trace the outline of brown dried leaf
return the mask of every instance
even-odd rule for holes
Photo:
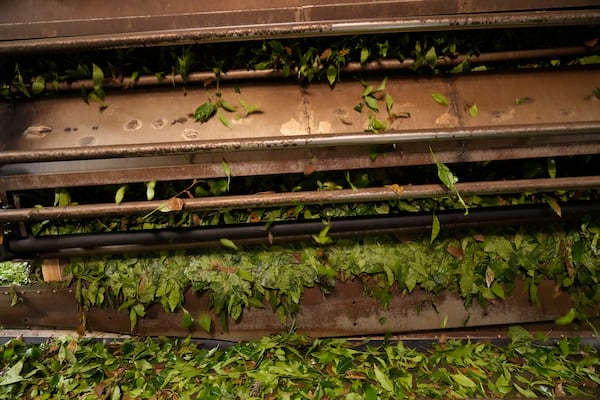
[[[492,284],[495,278],[495,275],[494,270],[489,267],[486,269],[485,276],[486,285],[489,289]]]
[[[182,199],[175,197],[171,197],[166,203],[166,207],[167,211],[180,211],[182,210],[184,205],[184,201]]]
[[[404,187],[397,184],[394,184],[390,185],[385,185],[383,186],[393,191],[399,196],[403,193],[404,189]]]
[[[589,47],[594,47],[599,44],[600,44],[600,38],[596,37],[597,38],[593,38],[584,42],[585,45]]]
[[[464,257],[463,251],[461,247],[458,247],[449,245],[447,248],[447,250],[451,255],[460,260],[462,260]]]

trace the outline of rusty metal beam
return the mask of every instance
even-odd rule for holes
[[[518,281],[512,294],[503,301],[489,303],[484,307],[475,302],[466,310],[459,296],[447,293],[435,295],[417,289],[407,296],[394,289],[392,299],[388,311],[376,300],[367,296],[362,283],[352,281],[343,283],[339,281],[329,295],[311,287],[304,292],[300,305],[302,311],[295,317],[295,325],[298,331],[315,337],[381,335],[388,333],[405,333],[429,330],[439,330],[446,318],[446,329],[465,328],[532,322],[551,321],[565,314],[573,304],[570,298],[565,292],[557,292],[553,281],[544,281],[539,284],[540,306],[532,305],[522,282]],[[109,308],[102,309],[93,307],[86,313],[87,329],[108,332],[156,336],[187,336],[225,340],[245,340],[258,339],[262,336],[288,330],[280,322],[276,313],[270,309],[246,309],[239,321],[229,321],[229,329],[225,330],[220,324],[218,316],[213,315],[214,330],[209,334],[198,328],[187,330],[182,325],[183,312],[166,313],[160,304],[150,306],[145,318],[140,319],[135,330],[131,332],[128,312]],[[0,292],[0,326],[7,328],[45,328],[74,329],[79,326],[79,309],[74,297],[73,289],[54,289],[46,287],[18,287],[15,291],[19,301],[16,306],[11,306],[12,292],[7,288]],[[185,297],[185,308],[194,315],[209,309],[208,296],[186,292]],[[596,307],[587,314],[591,317],[600,315]]]
[[[280,37],[314,36],[423,30],[582,24],[597,24],[600,14],[593,8],[599,6],[594,0],[555,0],[522,2],[418,0],[358,1],[335,2],[285,0],[275,3],[269,0],[255,1],[252,5],[234,0],[228,0],[212,4],[197,4],[181,0],[153,6],[141,1],[132,1],[125,5],[115,0],[109,0],[100,7],[83,6],[69,1],[58,4],[32,0],[5,5],[0,20],[0,55],[46,51],[70,51],[74,50],[241,40]]]
[[[427,143],[417,143],[381,149],[380,155],[374,161],[369,157],[368,146],[328,147],[305,150],[254,151],[250,154],[241,152],[196,156],[192,162],[181,156],[152,157],[125,159],[121,162],[117,159],[30,164],[16,164],[0,167],[0,186],[8,191],[49,188],[119,184],[138,182],[218,178],[225,176],[222,163],[225,158],[230,168],[232,176],[268,175],[286,173],[303,173],[309,168],[313,171],[332,171],[432,164],[431,152]],[[439,162],[452,163],[591,154],[600,154],[600,134],[558,137],[554,139],[545,137],[492,140],[445,142],[430,144]]]
[[[189,142],[171,142],[157,144],[115,145],[34,150],[5,150],[0,153],[0,164],[102,159],[134,157],[154,157],[164,155],[202,154],[224,152],[273,151],[289,149],[310,149],[347,146],[403,145],[408,144],[452,141],[456,142],[463,141],[492,140],[514,138],[541,138],[589,135],[594,135],[591,139],[600,138],[600,119],[599,121],[556,124],[542,124],[476,127],[472,128],[458,128],[393,132],[384,132],[378,135],[357,132],[352,134],[332,135],[273,137],[199,141]]]

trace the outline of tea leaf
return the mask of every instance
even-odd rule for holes
[[[128,187],[128,185],[122,185],[117,191],[115,195],[115,202],[116,204],[120,204],[123,201],[125,193]]]
[[[201,123],[205,123],[216,114],[218,108],[217,105],[209,101],[209,102],[201,104],[195,111],[193,115],[194,120]]]
[[[154,181],[147,182],[146,185],[146,197],[148,201],[150,201],[154,199],[155,193],[156,180],[152,180]]]
[[[452,379],[459,385],[464,387],[473,388],[477,387],[477,386],[473,380],[466,376],[462,374],[458,373],[459,374],[451,374]]]
[[[434,69],[437,63],[437,56],[436,49],[432,46],[427,52],[425,55],[425,60],[431,69]]]
[[[393,97],[388,93],[387,93],[385,97],[386,107],[387,111],[391,114],[394,103]]]
[[[182,322],[184,328],[186,329],[190,329],[193,327],[194,321],[193,317],[191,315],[188,311],[184,309],[183,321]]]
[[[365,96],[364,98],[363,96],[364,101],[368,108],[369,108],[373,111],[377,112],[379,111],[378,107],[378,103],[376,99],[373,97],[369,96]]]
[[[443,95],[439,93],[433,93],[432,95],[432,99],[437,103],[443,106],[448,106],[449,103],[448,102],[447,98]]]
[[[222,246],[228,248],[235,250],[238,250],[238,248],[236,244],[231,240],[226,238],[223,238],[219,239]]]
[[[478,113],[478,108],[476,104],[472,104],[468,109],[468,113],[471,118],[477,117]]]
[[[377,365],[374,366],[374,371],[376,379],[379,383],[383,389],[389,392],[393,392],[394,390],[394,386],[392,381],[379,369]]]
[[[432,243],[436,239],[439,234],[440,230],[440,223],[438,217],[434,214],[433,213],[432,220],[432,225],[430,243]]]
[[[239,101],[246,113],[248,115],[261,112],[259,104],[251,105],[244,101],[245,100],[240,99]]]
[[[368,58],[370,53],[368,48],[364,47],[361,49],[360,58],[360,63],[363,64],[367,62]]]
[[[577,314],[577,312],[575,308],[570,308],[568,312],[564,315],[557,319],[555,322],[558,325],[567,325],[571,323],[575,318]]]
[[[320,232],[318,235],[312,235],[313,238],[317,244],[321,245],[325,245],[333,243],[333,240],[328,236],[327,236],[331,226],[330,224],[327,224]]]
[[[218,115],[218,117],[221,123],[228,128],[233,128],[233,126],[232,122],[219,112]]]
[[[556,174],[557,170],[556,162],[554,158],[549,158],[547,161],[547,169],[549,177],[553,179],[556,178]]]
[[[97,64],[92,64],[92,78],[93,82],[94,90],[98,90],[101,89],[103,80],[104,78],[104,74],[101,68],[96,65]]]
[[[229,112],[235,112],[237,109],[237,107],[229,103],[225,100],[221,98],[218,103],[218,105],[222,107],[225,110]]]
[[[33,82],[32,85],[31,89],[33,94],[36,95],[44,91],[45,89],[45,80],[43,76],[39,75],[38,75]]]
[[[337,68],[333,65],[329,65],[327,68],[326,73],[327,79],[331,87],[332,86],[335,84],[338,72],[337,73]]]
[[[205,332],[209,333],[211,332],[212,322],[212,318],[210,314],[208,313],[200,313],[198,316],[198,324]]]

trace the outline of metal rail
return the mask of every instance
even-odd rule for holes
[[[125,5],[115,0],[110,0],[101,7],[84,7],[67,2],[58,6],[41,1],[35,1],[25,6],[21,3],[7,4],[0,20],[0,54],[20,54],[40,52],[85,50],[107,48],[154,46],[172,44],[217,42],[282,37],[340,35],[425,30],[436,30],[595,24],[600,20],[597,1],[592,0],[555,0],[519,2],[485,1],[400,0],[374,1],[349,1],[342,3],[318,0],[286,0],[274,5],[272,1],[262,0],[240,6],[238,1],[228,0],[212,4],[192,4],[181,0],[172,2],[166,7],[134,1]]]
[[[3,244],[6,256],[22,258],[50,258],[133,252],[149,252],[168,249],[215,247],[221,246],[220,240],[225,238],[234,241],[237,245],[278,244],[289,242],[309,241],[326,226],[322,221],[303,221],[275,222],[266,226],[262,223],[228,225],[215,227],[180,229],[164,229],[140,231],[55,235],[17,239],[5,238]],[[600,202],[587,202],[562,204],[560,217],[547,205],[537,206],[489,207],[471,210],[469,215],[465,216],[463,211],[452,211],[435,213],[443,230],[469,229],[493,225],[498,226],[528,224],[543,224],[570,221],[588,215],[600,215]],[[391,234],[421,232],[431,230],[432,218],[431,213],[411,215],[398,215],[333,219],[329,222],[330,228],[327,234],[334,239]]]
[[[320,204],[333,204],[386,201],[451,196],[451,192],[441,184],[428,184],[424,185],[413,185],[359,189],[345,189],[330,191],[311,191],[284,193],[260,193],[248,195],[238,195],[200,198],[178,198],[178,207],[170,212],[193,212],[226,209],[244,209],[293,206],[297,204],[309,205]],[[111,217],[127,215],[142,215],[164,208],[168,200],[136,201],[120,203],[84,204],[75,206],[7,209],[0,210],[0,222],[34,221],[91,218],[96,217]],[[527,192],[571,191],[600,188],[600,176],[581,176],[557,178],[470,182],[456,184],[457,190],[464,196],[505,194]]]
[[[365,294],[363,284],[356,281],[338,282],[326,297],[319,288],[310,288],[305,291],[300,304],[302,311],[295,318],[295,325],[298,331],[314,337],[379,335],[383,332],[418,333],[429,330],[439,330],[446,316],[446,329],[465,329],[474,330],[479,327],[534,322],[550,322],[563,315],[572,307],[572,300],[566,292],[557,290],[553,281],[543,281],[538,284],[541,307],[531,304],[523,282],[517,281],[511,296],[502,301],[483,306],[475,302],[466,310],[460,296],[450,293],[431,294],[417,288],[408,297],[395,288],[388,310],[384,310],[379,301]],[[228,330],[222,326],[218,315],[212,314],[214,328],[210,334],[197,327],[188,330],[182,326],[183,311],[167,314],[159,303],[148,308],[145,318],[140,318],[133,333],[130,329],[129,313],[112,308],[91,307],[86,314],[87,329],[126,334],[157,336],[188,336],[221,340],[249,340],[289,329],[281,324],[276,313],[268,307],[264,309],[251,308],[245,310],[239,321],[229,320]],[[74,297],[74,289],[35,287],[19,287],[14,294],[8,289],[0,292],[0,312],[3,327],[14,329],[26,327],[37,328],[67,328],[74,329],[80,326],[78,305]],[[209,309],[208,294],[198,295],[190,291],[185,294],[185,308],[194,315]],[[20,300],[16,306],[10,306],[11,298],[15,294]],[[590,318],[600,315],[597,308],[587,313]]]

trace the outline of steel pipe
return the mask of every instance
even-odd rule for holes
[[[315,191],[280,193],[262,193],[242,195],[179,199],[181,207],[170,212],[189,211],[206,211],[224,209],[246,209],[293,206],[297,204],[309,205],[388,201],[400,199],[430,198],[453,195],[450,191],[441,184],[395,186],[359,189],[347,189],[328,191]],[[134,201],[117,204],[111,203],[55,207],[5,209],[0,211],[0,222],[39,221],[45,220],[74,219],[146,214],[165,207],[168,200],[158,201]],[[544,192],[564,190],[581,190],[595,188],[600,188],[600,176],[581,176],[577,177],[470,182],[456,184],[457,190],[464,196],[502,194],[528,192]]]
[[[390,131],[376,135],[369,133],[339,134],[329,135],[274,137],[197,141],[191,142],[171,142],[135,145],[113,145],[90,147],[77,147],[33,150],[7,150],[0,152],[0,165],[4,164],[80,160],[157,156],[162,155],[226,152],[235,152],[288,149],[302,149],[344,146],[361,146],[443,141],[546,137],[553,136],[600,134],[600,121],[558,124],[551,123],[541,124],[498,126],[464,128],[428,129],[398,132]]]
[[[226,238],[240,244],[274,244],[293,241],[304,241],[309,240],[326,226],[321,220],[313,221],[286,222],[274,223],[267,227],[262,223],[185,229],[174,229],[61,235],[5,240],[6,253],[21,256],[46,256],[65,255],[63,250],[85,254],[87,249],[94,250],[108,246],[110,254],[133,249],[148,251],[148,247],[170,248],[174,246],[185,247],[220,246],[220,240]],[[562,214],[560,218],[548,205],[536,206],[492,207],[472,210],[467,217],[462,211],[451,211],[435,213],[443,229],[463,229],[494,225],[512,225],[559,222],[600,212],[600,201],[561,204]],[[432,214],[421,213],[414,215],[365,217],[338,219],[331,220],[328,235],[334,239],[407,232],[419,232],[431,230]]]

